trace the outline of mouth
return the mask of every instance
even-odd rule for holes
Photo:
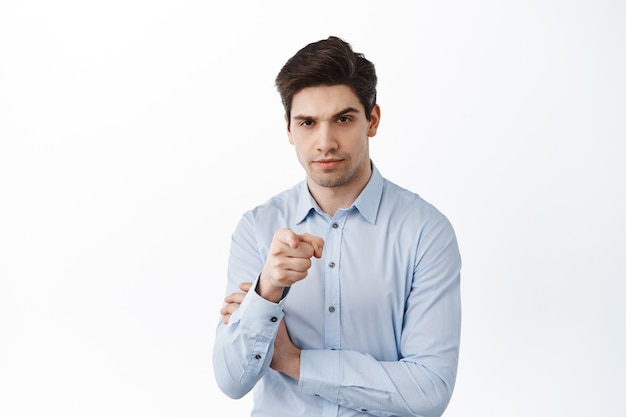
[[[312,161],[312,164],[324,170],[328,170],[336,168],[337,166],[341,164],[342,160],[340,159],[322,159],[320,160],[316,160]]]

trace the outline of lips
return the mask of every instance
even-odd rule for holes
[[[323,159],[325,160],[321,160],[313,161],[313,164],[318,167],[324,170],[328,170],[336,168],[339,164],[341,164],[342,160],[338,159]]]

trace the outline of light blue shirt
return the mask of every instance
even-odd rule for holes
[[[454,230],[446,217],[419,196],[386,180],[372,163],[373,172],[369,182],[351,207],[340,210],[332,217],[321,210],[310,194],[305,180],[244,214],[232,236],[226,294],[238,291],[238,283],[245,281],[255,282],[262,269],[275,231],[286,226],[298,233],[308,233],[322,237],[325,243],[321,259],[312,258],[313,264],[306,278],[292,286],[278,304],[263,299],[253,290],[249,291],[239,309],[231,316],[228,324],[218,323],[213,354],[213,366],[218,386],[231,398],[240,398],[254,388],[253,416],[273,417],[354,416],[440,416],[448,405],[456,379],[461,324],[460,283],[461,261]],[[284,320],[293,343],[302,349],[299,381],[269,368],[279,321]]]

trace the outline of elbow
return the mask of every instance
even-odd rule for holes
[[[450,396],[445,398],[439,398],[431,404],[430,408],[426,409],[425,415],[435,417],[441,417],[444,413],[450,401]]]
[[[441,417],[444,413],[451,399],[451,395],[447,394],[444,392],[431,392],[428,396],[422,397],[422,401],[416,401],[409,405],[411,409],[411,416],[418,417]]]
[[[239,372],[234,371],[239,368],[234,364],[229,362],[226,356],[217,354],[217,352],[214,352],[213,359],[214,378],[219,388],[224,394],[232,399],[239,399],[245,396],[252,388],[253,384],[242,384],[241,377],[243,372],[240,368]]]
[[[410,411],[410,416],[421,417],[441,417],[449,405],[454,389],[455,378],[454,374],[450,375],[446,378],[431,372],[427,371],[420,375],[420,381],[418,385],[419,395],[404,396],[405,400]]]
[[[243,398],[249,391],[245,389],[241,385],[236,383],[233,381],[222,381],[217,379],[218,386],[223,393],[230,398],[235,400]]]
[[[426,414],[428,416],[436,417],[440,417],[443,415],[449,404],[451,399],[453,388],[449,385],[442,381],[438,389],[433,392],[431,399],[427,407]]]
[[[229,372],[224,366],[215,368],[214,376],[219,389],[229,398],[237,400],[243,397],[251,390],[252,386],[245,386],[240,382],[238,377]]]

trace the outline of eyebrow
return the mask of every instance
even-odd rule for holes
[[[347,107],[330,117],[333,119],[335,119],[340,117],[349,113],[359,113],[359,110],[355,108],[351,107]],[[314,120],[315,118],[310,116],[302,115],[291,116],[295,120]]]

